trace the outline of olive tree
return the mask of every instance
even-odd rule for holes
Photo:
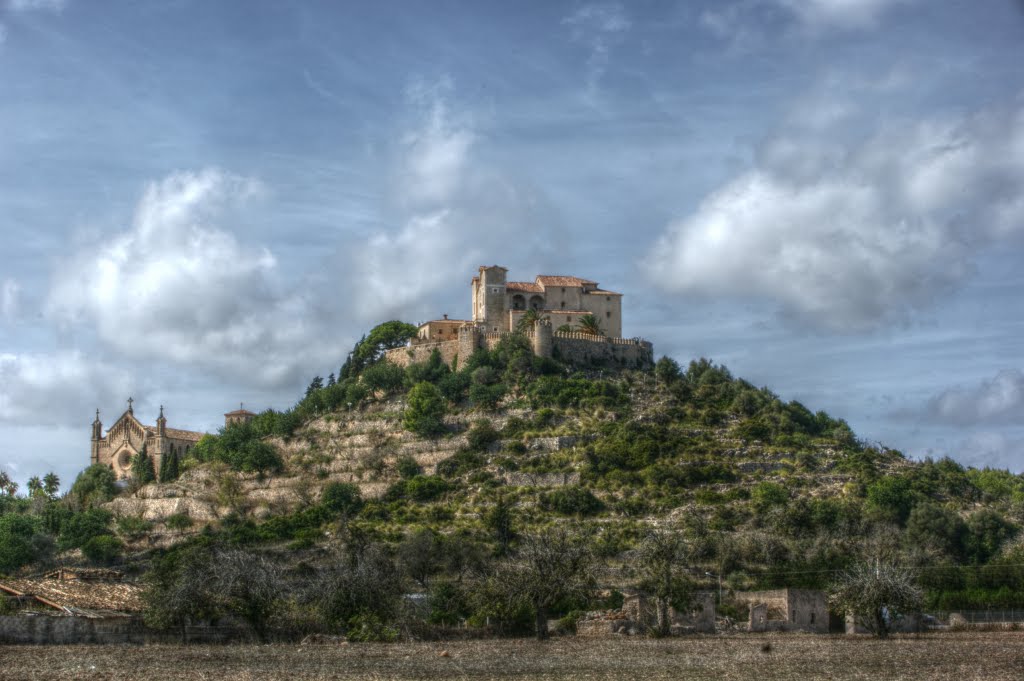
[[[545,640],[548,636],[547,620],[550,609],[557,604],[572,598],[589,597],[595,586],[595,560],[588,544],[584,538],[562,527],[554,527],[523,536],[518,550],[500,563],[492,579],[509,605],[526,604],[534,611],[535,631],[538,640]]]
[[[877,560],[856,563],[838,577],[830,589],[830,603],[838,609],[852,614],[858,624],[880,638],[886,638],[894,623],[906,615],[919,610],[922,603],[923,594],[910,569],[889,562]]]
[[[661,636],[669,635],[671,623],[669,609],[671,605],[682,606],[689,601],[690,585],[684,571],[685,563],[688,557],[688,546],[682,534],[674,530],[651,530],[644,539],[639,549],[640,571],[643,578],[641,586],[654,596],[657,606],[657,630]]]

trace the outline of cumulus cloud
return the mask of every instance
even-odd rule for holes
[[[999,372],[993,377],[971,387],[960,386],[948,389],[931,398],[926,406],[925,415],[938,422],[960,425],[1007,423],[1024,425],[1024,372],[1016,369],[1006,369]]]
[[[6,320],[10,321],[17,316],[19,307],[19,296],[21,288],[17,281],[9,278],[4,280],[0,288],[0,316]]]
[[[127,372],[72,351],[47,354],[22,354],[0,353],[0,422],[21,426],[61,426],[77,422],[84,426],[92,420],[92,414],[85,405],[118,403],[139,387]]]
[[[708,196],[692,215],[670,224],[650,255],[653,281],[667,290],[686,294],[768,300],[778,303],[786,314],[826,329],[849,331],[869,329],[887,321],[902,319],[962,282],[973,270],[975,259],[985,248],[1024,232],[1024,109],[1019,108],[885,125],[859,138],[848,138],[826,117],[815,125],[792,124],[760,146],[753,166]],[[867,127],[849,124],[849,112],[841,112],[846,131]]]
[[[271,385],[294,378],[299,367],[325,353],[325,340],[331,337],[321,325],[321,320],[301,294],[283,291],[275,257],[267,249],[242,243],[223,223],[240,219],[247,204],[262,190],[259,183],[214,169],[197,172],[179,172],[148,186],[138,204],[129,230],[105,236],[58,267],[47,304],[47,315],[61,325],[86,325],[94,328],[100,341],[131,358],[152,358],[203,368],[240,379]]]
[[[587,85],[588,91],[593,92],[607,69],[613,45],[619,42],[632,25],[622,6],[616,3],[585,5],[563,19],[562,23],[568,28],[573,41],[584,45],[589,49]]]
[[[482,137],[472,116],[451,104],[454,88],[449,80],[410,89],[409,98],[414,120],[400,140],[396,156],[390,225],[347,253],[349,281],[344,289],[354,293],[351,302],[359,319],[370,322],[397,315],[437,314],[437,310],[424,309],[423,303],[441,290],[452,291],[453,274],[467,276],[482,264],[511,264],[510,259],[527,259],[536,265],[559,239],[559,222],[542,193],[519,178],[494,170],[475,153]]]

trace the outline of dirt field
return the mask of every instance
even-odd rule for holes
[[[0,647],[0,679],[141,679],[148,681],[171,679],[475,679],[732,679],[748,681],[783,679],[918,679],[962,681],[1024,678],[1024,633],[950,633],[896,638],[886,642],[857,638],[798,635],[749,635],[663,640],[641,639],[590,640],[567,638],[540,644],[530,640],[405,644],[363,644],[323,646],[104,646]]]

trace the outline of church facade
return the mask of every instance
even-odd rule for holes
[[[125,479],[131,476],[131,460],[145,448],[152,461],[155,471],[159,471],[164,457],[173,455],[183,459],[206,433],[168,427],[162,405],[155,425],[145,425],[135,416],[132,404],[133,400],[129,397],[127,409],[104,434],[98,408],[92,428],[90,463],[110,466],[118,479]],[[226,425],[246,421],[256,415],[251,412],[240,409],[224,415]]]

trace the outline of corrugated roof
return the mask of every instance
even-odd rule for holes
[[[89,611],[111,611],[127,613],[135,613],[143,611],[142,588],[136,585],[119,582],[111,582],[58,579],[7,579],[0,582],[0,589],[16,596],[33,599],[47,606],[73,614],[89,614]]]

